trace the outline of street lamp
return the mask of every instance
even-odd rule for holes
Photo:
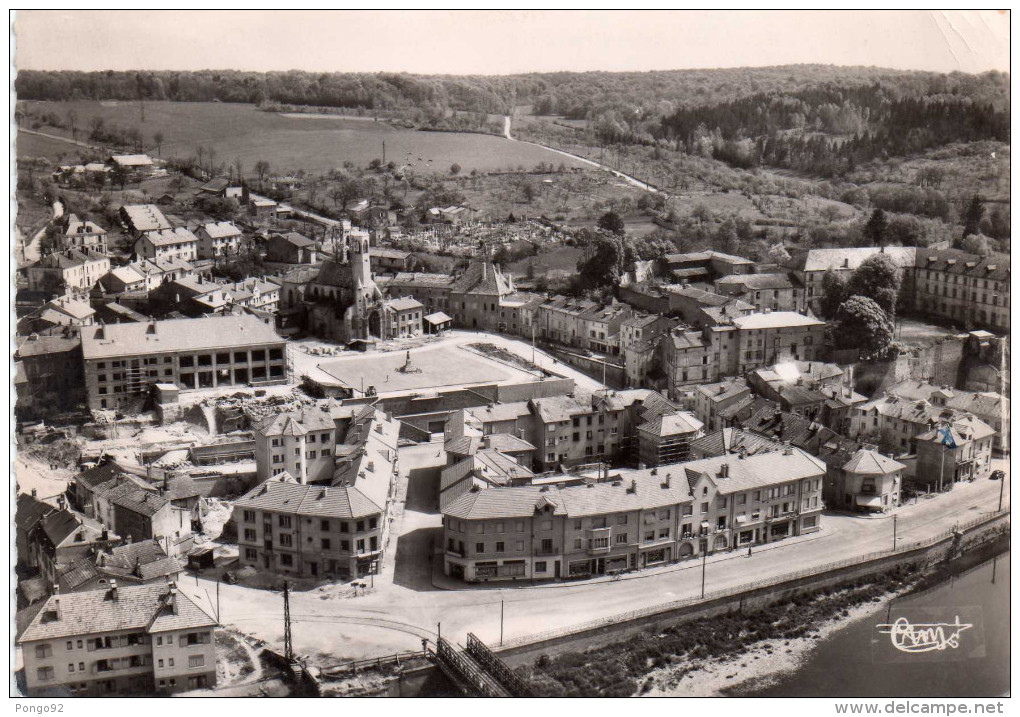
[[[703,565],[702,569],[701,592],[701,599],[704,599],[705,593],[705,583],[707,560],[707,546],[706,549],[703,553]]]
[[[1007,474],[1004,470],[1002,477],[1000,481],[1000,491],[999,496],[998,507],[997,512],[1002,512],[1002,507],[1003,499],[1004,485],[1007,478]]]
[[[893,519],[893,551],[897,550],[896,549],[897,535],[897,518],[898,516],[894,514],[892,517]]]

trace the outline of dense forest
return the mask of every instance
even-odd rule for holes
[[[991,102],[979,102],[959,91],[930,95],[899,96],[879,83],[853,88],[831,84],[797,92],[759,94],[719,104],[681,109],[661,119],[662,134],[691,154],[708,154],[729,164],[746,168],[761,165],[793,169],[826,176],[843,175],[872,159],[913,154],[952,143],[991,140],[1009,142],[1010,116],[1008,109],[998,109]]]

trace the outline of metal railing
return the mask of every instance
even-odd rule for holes
[[[468,633],[466,651],[492,676],[515,697],[524,697],[531,696],[530,687],[515,673],[494,653],[480,640],[472,633]]]
[[[686,598],[572,625],[510,639],[504,643],[504,649],[544,641],[610,625],[623,623],[693,605],[736,595],[754,590],[857,565],[861,565],[876,560],[933,546],[958,534],[1009,515],[1009,510],[1005,509],[957,525],[952,529],[927,539],[907,544],[902,544],[893,549],[878,551],[797,571],[783,574],[757,581],[706,593],[701,597]]]

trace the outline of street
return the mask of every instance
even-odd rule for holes
[[[437,449],[430,445],[403,461],[402,471],[410,475],[407,504],[394,528],[401,536],[387,561],[396,564],[374,579],[374,588],[355,598],[331,598],[316,590],[292,593],[293,638],[296,651],[322,665],[419,649],[422,637],[442,636],[462,642],[469,631],[493,645],[499,643],[501,603],[504,611],[503,636],[506,640],[699,595],[701,587],[701,561],[694,560],[630,574],[621,579],[499,587],[470,586],[445,578],[438,567],[427,580],[432,541],[439,534],[440,516],[434,511]],[[709,556],[706,568],[706,592],[732,587],[893,547],[893,517],[862,517],[827,512],[820,532],[758,547],[750,558],[742,550]],[[901,507],[896,514],[896,538],[901,546],[949,531],[954,526],[996,511],[1001,483],[984,478],[972,483],[960,483],[950,492]],[[281,594],[234,585],[221,585],[221,622],[280,646],[283,639]],[[214,582],[187,576],[180,587],[206,607],[217,589]],[[1008,460],[994,460],[992,468],[1008,471]],[[1002,505],[1009,506],[1007,484]]]

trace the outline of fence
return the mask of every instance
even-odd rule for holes
[[[1008,509],[977,518],[931,538],[883,551],[878,551],[859,556],[724,589],[708,593],[701,597],[691,597],[569,626],[523,636],[506,641],[501,651],[604,627],[609,625],[620,624],[723,598],[736,596],[740,594],[834,571],[930,547],[979,526],[991,523],[1010,514]]]
[[[356,673],[361,670],[372,668],[379,668],[391,664],[400,667],[401,663],[417,659],[424,659],[424,654],[422,650],[410,652],[403,652],[381,657],[361,660],[350,661],[327,667],[321,669],[322,674],[329,676],[335,676],[350,672]]]

